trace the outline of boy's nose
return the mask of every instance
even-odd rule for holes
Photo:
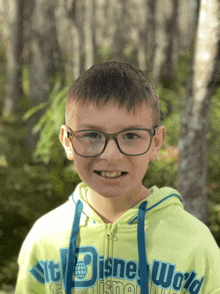
[[[123,158],[123,154],[120,151],[114,139],[112,137],[108,142],[106,147],[104,151],[100,156],[101,159],[115,159],[117,160]]]

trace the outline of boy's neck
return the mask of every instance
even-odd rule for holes
[[[141,201],[149,196],[152,192],[144,186],[142,184],[141,191],[135,195],[135,197],[131,195],[126,195],[119,198],[120,197],[114,198],[107,198],[100,195],[93,190],[92,189],[88,189],[86,195],[86,199],[89,204],[89,205],[100,217],[104,222],[105,223],[113,223],[117,221],[122,215]]]

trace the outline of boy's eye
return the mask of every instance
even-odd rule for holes
[[[124,135],[124,139],[128,139],[131,140],[136,139],[140,137],[138,134],[134,133],[128,133]]]
[[[84,137],[90,138],[94,138],[95,139],[100,137],[99,133],[94,132],[90,132],[86,134],[84,134]]]
[[[78,134],[77,133],[76,139],[82,140],[91,139],[102,139],[102,137],[103,137],[101,133],[97,132],[93,132],[95,131],[91,132],[82,132]]]

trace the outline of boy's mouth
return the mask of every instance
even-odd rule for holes
[[[100,176],[110,178],[117,178],[122,176],[128,173],[126,172],[116,171],[110,172],[112,171],[99,171],[95,170],[94,172]]]

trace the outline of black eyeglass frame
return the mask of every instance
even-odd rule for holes
[[[77,155],[84,157],[96,157],[102,154],[104,151],[107,145],[110,138],[113,138],[115,141],[120,152],[125,155],[130,156],[137,156],[142,155],[148,152],[151,146],[152,140],[153,138],[156,134],[156,129],[158,126],[152,129],[138,128],[132,128],[126,129],[116,133],[111,134],[107,134],[99,130],[88,129],[84,130],[74,131],[68,126],[67,127],[70,131],[67,132],[67,136],[70,140],[73,148]],[[120,147],[117,138],[119,134],[126,131],[130,131],[131,130],[142,130],[146,131],[150,134],[150,138],[151,137],[149,146],[146,152],[140,153],[142,154],[131,155],[123,152]],[[105,144],[102,151],[98,154],[97,155],[93,155],[87,156],[79,154],[75,149],[72,142],[71,137],[72,139],[74,135],[81,132],[85,132],[86,131],[93,131],[98,132],[104,135],[105,139]]]

